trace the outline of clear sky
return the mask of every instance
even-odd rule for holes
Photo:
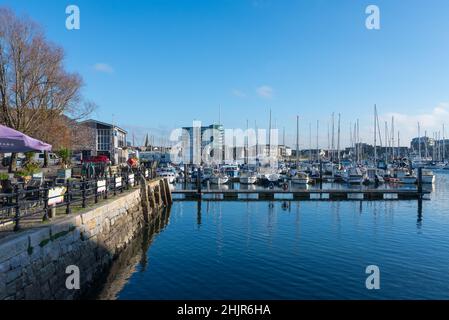
[[[260,127],[267,127],[270,107],[278,128],[286,127],[288,143],[294,143],[297,113],[301,118],[301,146],[308,146],[309,122],[320,121],[320,146],[327,146],[327,126],[332,112],[342,114],[342,144],[349,141],[349,123],[360,117],[363,140],[372,142],[373,105],[377,103],[381,119],[388,119],[394,112],[403,144],[408,144],[410,138],[417,135],[417,121],[421,121],[423,132],[441,131],[443,122],[449,125],[449,0],[373,0],[369,1],[349,0],[171,0],[124,1],[118,0],[0,0],[0,5],[9,7],[20,15],[27,15],[44,26],[49,39],[65,48],[67,69],[81,74],[85,81],[84,96],[98,104],[99,108],[93,117],[106,122],[114,121],[142,139],[144,132],[157,135],[176,127],[187,126],[196,118],[207,124],[218,121],[220,105],[222,123],[228,128],[246,128],[246,118],[253,124],[255,120]],[[65,7],[71,4],[79,6],[81,13],[81,29],[69,31],[65,27]],[[370,3],[380,7],[381,30],[368,30],[365,26],[365,9]]]

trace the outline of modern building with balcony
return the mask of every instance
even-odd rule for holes
[[[87,133],[90,137],[87,140],[89,145],[82,146],[78,146],[79,151],[81,151],[84,159],[85,158],[92,156],[104,155],[108,157],[114,165],[120,164],[126,162],[128,158],[127,144],[126,141],[127,131],[115,125],[102,122],[90,119],[80,123],[86,128]]]

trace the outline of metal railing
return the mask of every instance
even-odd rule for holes
[[[154,174],[149,170],[143,170],[139,169],[132,172],[119,174],[108,177],[101,177],[93,179],[68,180],[64,183],[56,183],[52,185],[48,182],[44,182],[42,186],[36,187],[28,187],[23,184],[15,184],[12,192],[0,194],[0,228],[13,224],[13,231],[19,231],[21,222],[28,220],[38,219],[44,221],[54,217],[55,214],[71,214],[74,209],[80,209],[118,195],[138,185],[141,176],[148,180],[152,178]]]

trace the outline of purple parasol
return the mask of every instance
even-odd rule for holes
[[[20,132],[6,126],[0,125],[0,153],[9,153],[13,152],[18,153],[18,152],[41,151],[50,151],[52,147],[51,145],[30,137]]]

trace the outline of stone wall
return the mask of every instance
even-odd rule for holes
[[[136,189],[115,198],[102,203],[87,212],[67,217],[60,221],[41,227],[19,233],[4,239],[0,243],[0,299],[75,299],[83,296],[90,291],[99,279],[106,274],[114,258],[118,256],[142,228],[145,223],[140,189]],[[80,290],[70,290],[66,288],[66,279],[71,275],[66,273],[66,268],[71,265],[78,266],[80,273]],[[150,208],[150,216],[156,216],[156,210]]]

